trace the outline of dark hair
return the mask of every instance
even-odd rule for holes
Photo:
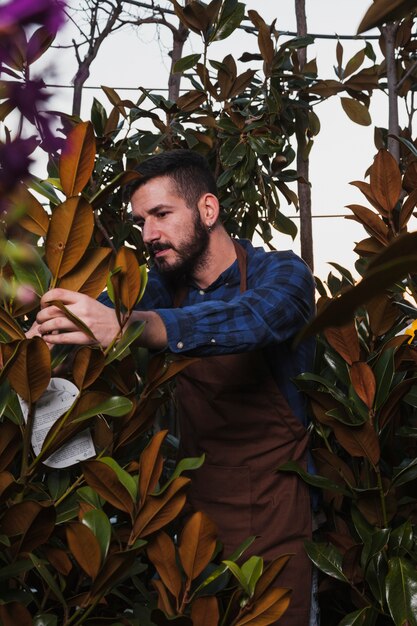
[[[158,154],[147,159],[138,165],[135,170],[143,176],[129,184],[127,188],[127,194],[130,199],[135,191],[150,180],[159,177],[165,176],[172,180],[179,196],[183,198],[189,208],[195,208],[202,195],[208,192],[218,196],[216,183],[207,161],[203,156],[191,150],[185,149],[176,149]]]

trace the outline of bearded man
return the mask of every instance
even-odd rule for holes
[[[247,241],[232,239],[220,222],[216,183],[205,159],[190,150],[174,150],[150,158],[136,168],[141,175],[131,188],[132,211],[152,261],[147,288],[138,310],[133,312],[128,323],[144,320],[146,324],[138,343],[151,350],[198,357],[177,376],[177,397],[180,437],[180,457],[205,455],[205,464],[192,475],[188,507],[206,512],[217,525],[225,558],[249,535],[257,536],[250,551],[269,561],[287,552],[294,555],[280,575],[278,585],[293,588],[290,607],[279,621],[280,626],[308,626],[310,613],[311,565],[302,543],[311,538],[311,507],[308,487],[294,474],[276,472],[278,467],[288,461],[296,461],[306,469],[308,449],[308,422],[304,398],[298,393],[292,378],[311,369],[313,345],[308,341],[292,349],[293,338],[314,314],[314,282],[308,266],[291,251],[266,252]],[[91,329],[99,342],[105,347],[120,329],[113,309],[86,296],[54,288],[42,297],[42,308],[37,317],[40,333],[50,344],[89,344],[92,340],[76,327],[51,300],[60,300]]]

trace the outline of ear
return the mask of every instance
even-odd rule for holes
[[[202,221],[208,227],[212,227],[215,223],[219,216],[220,208],[218,198],[214,195],[210,193],[205,193],[200,199],[198,203],[198,207]]]

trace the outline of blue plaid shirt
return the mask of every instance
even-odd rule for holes
[[[237,260],[206,289],[202,289],[191,282],[187,296],[180,308],[173,308],[173,292],[166,280],[154,269],[150,270],[146,291],[140,303],[140,309],[157,311],[166,326],[169,350],[174,353],[198,356],[218,355],[244,352],[262,348],[273,375],[281,392],[298,418],[307,426],[305,400],[291,380],[304,371],[311,371],[315,340],[307,340],[294,350],[292,344],[295,335],[314,314],[314,283],[312,275],[306,264],[291,251],[279,251],[267,252],[261,248],[255,248],[249,241],[239,240],[247,253],[247,290],[240,294],[240,274]]]

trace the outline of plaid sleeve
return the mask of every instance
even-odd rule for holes
[[[310,271],[303,261],[293,253],[267,253],[261,267],[256,268],[245,292],[236,294],[227,300],[220,299],[224,296],[219,289],[206,295],[212,299],[196,304],[192,304],[178,309],[162,308],[156,310],[162,319],[167,329],[169,349],[175,353],[184,353],[205,356],[217,354],[237,353],[264,347],[272,343],[281,343],[293,337],[311,317],[314,311],[314,282]]]

